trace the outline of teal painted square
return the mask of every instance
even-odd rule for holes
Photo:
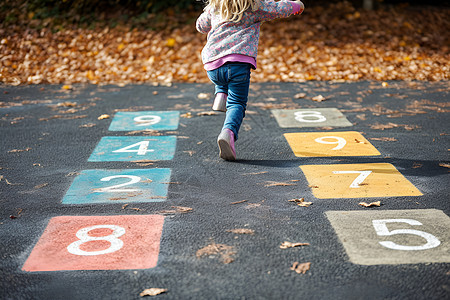
[[[109,130],[112,131],[133,131],[156,130],[177,130],[179,123],[180,111],[139,111],[137,112],[117,112],[114,117],[110,125]]]
[[[103,137],[87,161],[93,162],[114,161],[131,161],[154,160],[172,160],[174,155],[176,146],[176,136],[156,136],[152,137],[134,136],[124,137],[126,136],[111,136],[107,137]]]
[[[133,169],[109,170],[99,169],[82,171],[74,180],[62,201],[63,204],[82,204],[105,203],[120,203],[143,202],[161,202],[166,200],[171,173],[170,169],[163,168],[161,169]]]

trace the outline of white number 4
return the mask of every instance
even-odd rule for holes
[[[126,147],[116,150],[112,151],[115,152],[121,153],[136,152],[137,154],[138,155],[144,155],[148,152],[153,152],[156,150],[152,149],[148,149],[149,143],[149,141],[143,141],[136,143]],[[139,148],[134,150],[131,149],[137,147],[139,146]]]
[[[415,220],[409,219],[383,219],[381,220],[373,220],[372,222],[377,235],[382,236],[391,236],[401,234],[406,234],[415,235],[423,238],[427,241],[425,244],[418,246],[413,246],[399,245],[391,241],[382,241],[378,243],[383,246],[390,249],[397,250],[425,250],[433,248],[439,246],[441,242],[433,235],[422,231],[411,229],[400,229],[389,231],[386,224],[389,223],[406,223],[415,226],[424,225],[420,222]]]

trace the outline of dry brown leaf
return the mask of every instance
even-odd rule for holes
[[[158,288],[149,288],[151,289],[146,289],[142,291],[139,295],[142,297],[147,296],[155,296],[160,294],[165,293],[169,290],[168,289]]]
[[[14,149],[7,152],[10,153],[16,153],[25,152],[25,151],[27,152],[33,148],[28,148],[30,147],[23,149]]]
[[[39,185],[34,186],[34,189],[39,189],[45,187],[49,185],[48,183],[44,183]]]
[[[69,101],[65,102],[59,103],[56,105],[59,107],[76,107],[77,105],[77,103],[75,102],[67,102]]]
[[[370,140],[386,141],[393,142],[397,141],[397,139],[392,137],[383,137],[379,138],[370,138]]]
[[[450,164],[448,163],[440,163],[439,166],[443,167],[450,168]]]
[[[243,203],[249,201],[247,200],[240,200],[242,201],[238,201],[230,203],[232,205]]]
[[[237,234],[248,234],[253,235],[255,233],[254,230],[250,229],[242,228],[237,228],[239,229],[235,229],[227,230],[227,232],[229,232]]]
[[[296,247],[304,246],[308,246],[311,244],[307,243],[293,243],[288,241],[284,241],[280,246],[281,249],[293,248]]]
[[[220,115],[216,112],[212,111],[204,111],[206,112],[201,112],[197,113],[197,116],[209,116]]]
[[[255,172],[241,174],[244,176],[251,175],[259,175],[268,173],[268,171],[263,171],[261,172]]]
[[[197,96],[198,99],[202,99],[204,100],[209,99],[211,95],[207,93],[199,93]]]
[[[301,199],[292,199],[287,201],[291,202],[295,202],[298,206],[304,207],[308,207],[314,203],[310,202],[305,202],[304,198],[299,198]]]
[[[306,97],[308,95],[305,93],[299,93],[293,96],[295,97],[293,98],[297,99],[301,99]]]
[[[321,102],[327,100],[327,98],[323,97],[325,96],[319,95],[314,97],[313,96],[312,100],[317,102]]]
[[[270,181],[266,181],[265,187],[282,186],[292,186],[296,185],[295,183],[281,182]],[[295,180],[290,180],[293,181]]]
[[[180,117],[185,118],[192,118],[193,116],[191,112],[186,112],[188,113],[182,114],[181,113]]]
[[[175,206],[171,206],[172,210],[163,210],[158,212],[161,214],[175,214],[180,213],[180,214],[192,212],[193,210],[194,209],[189,207]]]
[[[107,114],[102,114],[102,115],[98,117],[98,120],[108,119],[111,117]]]
[[[96,126],[96,124],[94,123],[88,123],[86,124],[80,125],[79,128],[90,128]]]
[[[233,246],[231,246],[224,244],[217,244],[213,241],[212,243],[198,250],[196,253],[197,258],[200,258],[204,256],[208,256],[219,255],[219,258],[224,264],[228,264],[234,261],[234,256],[237,253]]]
[[[369,203],[363,202],[361,202],[358,204],[364,207],[380,207],[381,205],[381,201],[378,201]]]
[[[293,271],[294,271],[299,274],[304,274],[310,269],[311,263],[309,262],[304,263],[294,262],[291,268],[289,268]]]

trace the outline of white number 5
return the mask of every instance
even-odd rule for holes
[[[389,223],[406,223],[413,226],[424,225],[420,222],[415,220],[409,219],[385,219],[381,220],[373,220],[372,222],[376,232],[380,236],[390,236],[400,234],[409,234],[418,236],[423,238],[427,241],[425,244],[418,246],[411,246],[399,245],[391,241],[384,241],[378,242],[383,246],[390,249],[397,250],[424,250],[434,248],[440,245],[441,242],[433,235],[422,231],[410,229],[400,229],[389,231],[386,224]]]

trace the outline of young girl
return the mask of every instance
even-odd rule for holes
[[[209,0],[203,12],[197,20],[196,25],[198,31],[207,35],[207,42],[202,51],[202,59],[209,78],[215,85],[215,98],[213,110],[226,111],[226,118],[221,132],[218,137],[219,155],[224,160],[236,160],[236,155],[234,144],[238,137],[238,133],[245,114],[248,96],[251,69],[256,69],[256,59],[259,40],[259,34],[261,22],[286,17],[303,12],[304,6],[301,1],[289,1],[285,0],[278,2],[271,0]]]

